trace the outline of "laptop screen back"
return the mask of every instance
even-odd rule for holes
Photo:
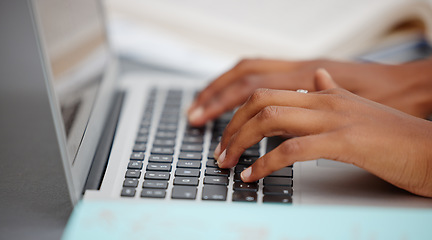
[[[83,138],[98,92],[109,57],[104,22],[103,22],[100,3],[96,0],[38,0],[33,2],[37,15],[38,28],[41,35],[42,45],[47,55],[52,83],[55,93],[55,98],[60,107],[67,144],[68,159],[73,163]]]

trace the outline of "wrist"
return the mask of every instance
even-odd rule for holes
[[[420,119],[416,119],[420,122],[414,125],[417,129],[417,133],[412,140],[417,142],[415,145],[417,149],[413,151],[411,156],[410,163],[406,167],[407,172],[411,172],[410,177],[412,180],[417,179],[417,181],[414,181],[407,189],[416,194],[427,197],[432,197],[432,132],[432,122]]]

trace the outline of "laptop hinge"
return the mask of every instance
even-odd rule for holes
[[[105,124],[104,130],[101,136],[90,170],[86,183],[84,187],[83,192],[87,190],[99,190],[105,173],[113,142],[123,102],[125,96],[125,92],[116,92],[114,96],[113,103],[108,116],[109,116]]]

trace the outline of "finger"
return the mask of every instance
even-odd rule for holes
[[[343,143],[336,134],[332,132],[333,133],[328,133],[292,138],[287,140],[271,151],[257,160],[255,163],[241,173],[241,177],[244,182],[251,182],[256,181],[284,167],[289,166],[299,161],[304,161],[322,158],[348,162],[341,158],[340,157],[344,151]]]
[[[245,102],[246,100],[251,94],[256,87],[252,83],[246,84],[242,82],[238,81],[228,86],[227,89],[222,92],[217,96],[210,101],[209,101],[207,105],[201,107],[198,114],[194,113],[189,116],[189,123],[194,126],[204,125],[207,121],[212,120],[219,116],[226,111],[231,110]]]
[[[320,91],[335,88],[339,87],[338,86],[330,75],[325,69],[321,68],[315,72],[314,82],[316,91]]]
[[[202,107],[207,104],[210,100],[216,96],[221,89],[223,89],[227,86],[234,81],[241,79],[243,76],[248,74],[252,72],[259,72],[256,65],[256,61],[252,60],[242,60],[235,66],[230,70],[223,74],[219,77],[210,83],[205,89],[200,92],[192,104],[189,110],[189,114],[193,114],[193,113],[197,108]]]
[[[239,108],[225,129],[221,141],[220,146],[216,147],[215,154],[217,158],[224,149],[225,149],[230,139],[238,130],[242,126],[264,108],[267,106],[285,106],[305,108],[313,108],[320,107],[324,102],[319,100],[321,97],[320,95],[306,94],[297,92],[280,90],[258,89],[253,93],[245,104]]]
[[[211,83],[202,91],[200,93],[196,99],[192,104],[189,110],[189,114],[190,114],[199,107],[204,105],[211,99],[221,91],[228,85],[234,81],[236,81],[247,75],[252,74],[260,74],[272,72],[283,71],[291,71],[298,67],[303,63],[299,62],[288,62],[286,61],[272,60],[254,59],[252,60],[244,60],[240,61],[237,65],[230,70],[223,74]]]
[[[324,131],[328,125],[332,123],[331,113],[327,113],[322,111],[311,110],[307,109],[290,107],[272,107],[266,107],[250,120],[241,127],[231,138],[226,148],[217,159],[219,166],[225,168],[233,167],[237,162],[242,153],[248,148],[257,143],[265,137],[286,135],[295,136],[300,136],[320,133]],[[322,119],[326,119],[326,121],[322,121]]]
[[[303,68],[292,72],[282,73],[275,73],[267,74],[263,87],[272,89],[289,90],[305,89],[311,92],[315,90],[314,81],[313,81],[315,73],[314,70]]]

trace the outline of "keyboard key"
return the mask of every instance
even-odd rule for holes
[[[142,152],[133,152],[130,157],[130,160],[143,160],[145,156],[146,155]]]
[[[149,129],[146,127],[142,127],[138,130],[138,134],[141,136],[144,135],[148,135],[149,133]]]
[[[163,189],[167,189],[168,185],[168,182],[164,181],[152,180],[145,180],[143,184],[143,188],[152,188]]]
[[[199,144],[203,144],[203,140],[204,141],[202,136],[185,136],[183,139],[183,143]]]
[[[223,135],[224,129],[224,128],[222,129],[214,128],[212,133],[216,140],[216,136],[218,136],[218,137]]]
[[[154,110],[154,105],[152,104],[148,104],[145,106],[144,115],[145,116],[151,116]]]
[[[174,153],[174,149],[169,147],[153,147],[151,151],[152,154],[170,155],[173,155]]]
[[[202,145],[190,144],[183,144],[181,147],[181,151],[184,152],[201,152],[203,151],[203,147]]]
[[[196,199],[197,189],[196,187],[186,186],[174,186],[172,190],[172,198],[175,199]]]
[[[151,119],[145,119],[141,121],[140,127],[150,127],[151,125]],[[145,137],[147,137],[146,135]]]
[[[234,181],[237,182],[242,182],[241,176],[240,173],[234,173]],[[258,183],[258,181],[255,181],[255,183]]]
[[[227,195],[227,187],[223,186],[213,185],[205,185],[203,188],[202,196],[202,200],[209,200],[226,201]]]
[[[147,171],[159,171],[170,172],[171,170],[171,164],[167,163],[148,163],[147,167]]]
[[[179,89],[172,88],[174,89],[169,89],[168,92],[168,97],[176,98],[181,99],[181,98],[183,94],[183,90]]]
[[[172,109],[179,111],[181,104],[181,98],[167,98],[167,100],[164,105],[164,112],[168,111]]]
[[[250,166],[245,165],[241,165],[239,164],[235,166],[234,172],[236,173],[240,173],[249,167]]]
[[[131,187],[136,188],[138,185],[138,180],[133,178],[126,178],[123,183],[123,187]]]
[[[255,149],[248,149],[244,151],[242,155],[242,157],[259,157],[260,155],[259,151]]]
[[[234,191],[258,191],[258,184],[256,183],[249,183],[239,182],[235,182],[233,186]]]
[[[216,143],[211,143],[209,149],[210,151],[214,151],[216,148],[218,144],[219,143],[214,142]]]
[[[143,165],[142,161],[130,161],[128,164],[128,169],[137,169],[141,170],[143,166]]]
[[[181,103],[180,104],[181,99],[166,99],[170,101],[165,102],[162,113],[164,115],[168,114],[175,115],[173,116],[179,115],[180,111],[180,107]]]
[[[202,154],[200,153],[186,152],[182,152],[180,153],[178,158],[184,160],[201,160],[202,158]]]
[[[240,173],[234,173],[234,178],[233,176],[234,182],[242,182],[241,176]]]
[[[140,143],[145,143],[143,144],[147,143],[148,139],[148,136],[144,135],[146,136],[138,136],[135,141],[135,142],[139,144]]]
[[[234,114],[234,112],[232,111],[228,111],[230,112],[226,112],[219,117],[216,121],[219,122],[224,122],[229,123],[232,118]]]
[[[256,202],[257,200],[257,193],[253,191],[235,191],[232,196],[232,201],[250,202]]]
[[[213,127],[213,131],[222,131],[226,128],[227,124],[227,122],[218,122],[217,119]]]
[[[163,139],[175,139],[176,137],[176,132],[159,131],[158,131],[156,134],[156,138]]]
[[[190,136],[203,136],[204,134],[204,128],[198,128],[192,127],[188,127],[185,131],[185,135]]]
[[[199,177],[200,175],[200,171],[197,169],[189,169],[181,168],[177,168],[175,172],[175,176],[192,177]]]
[[[169,155],[151,155],[149,158],[149,162],[167,163],[172,163],[173,159],[173,157]]]
[[[160,125],[159,123],[158,130],[159,131],[177,131],[177,124],[167,124],[161,123]]]
[[[239,160],[238,164],[247,165],[251,165],[258,159],[256,158],[249,158],[241,157]]]
[[[208,176],[223,176],[228,177],[230,172],[229,169],[210,168],[207,168],[205,171],[205,175]]]
[[[141,122],[150,121],[151,121],[152,116],[150,115],[152,114],[149,115],[145,113],[144,114],[142,118],[141,117]]]
[[[264,186],[287,186],[292,187],[292,182],[293,184],[292,178],[273,177],[272,177],[265,177],[263,181]]]
[[[178,168],[189,168],[200,169],[201,167],[201,163],[200,161],[190,160],[178,160],[177,165]]]
[[[283,186],[265,186],[263,189],[263,193],[266,195],[288,195],[292,196],[293,192],[292,188],[291,187]]]
[[[214,168],[218,168],[219,167],[216,160],[211,160],[211,159],[206,162],[206,167]]]
[[[148,171],[150,172],[146,172],[144,177],[145,179],[158,180],[169,180],[170,176],[170,173],[168,172],[158,172]]]
[[[212,151],[210,150],[207,156],[208,159],[215,159],[214,155],[214,151]]]
[[[290,167],[286,167],[281,169],[277,171],[276,171],[269,175],[271,177],[292,177],[292,168]]]
[[[175,103],[177,104],[173,104],[165,105],[161,115],[164,118],[177,118],[180,112],[180,108],[179,104]]]
[[[139,170],[127,170],[125,176],[127,178],[139,178],[141,174],[141,171]]]
[[[140,144],[135,144],[133,148],[133,152],[145,152],[146,150],[146,144],[144,144],[138,143]]]
[[[174,180],[174,185],[181,185],[194,186],[198,186],[199,181],[198,178],[192,177],[176,177]]]
[[[164,147],[169,147],[173,148],[175,145],[175,140],[171,139],[155,139],[154,143],[153,141],[153,146]]]
[[[165,108],[161,114],[161,119],[178,119],[179,117],[179,108],[175,107],[176,108],[170,107],[166,108]],[[174,123],[162,123],[161,121],[161,124],[173,124],[174,126]]]
[[[166,192],[165,190],[157,189],[146,189],[144,187],[141,193],[141,197],[152,198],[165,198]]]
[[[280,203],[292,203],[292,197],[289,195],[265,195],[263,198],[263,202]]]
[[[160,121],[160,123],[173,124],[177,124],[179,120],[178,118],[170,118],[164,117],[166,118],[162,118],[158,121]],[[175,133],[174,131],[173,133]]]
[[[164,105],[164,107],[163,112],[165,113],[174,112],[178,115],[181,103],[179,101],[181,100],[177,99],[173,99],[169,101],[167,101]]]
[[[144,112],[144,116],[151,116],[153,114],[154,108],[153,106],[149,106],[145,108]]]
[[[123,188],[121,192],[121,196],[128,197],[134,197],[136,192],[135,188]]]
[[[227,186],[228,184],[228,177],[214,176],[206,176],[204,179],[204,184],[219,185],[223,185]]]

